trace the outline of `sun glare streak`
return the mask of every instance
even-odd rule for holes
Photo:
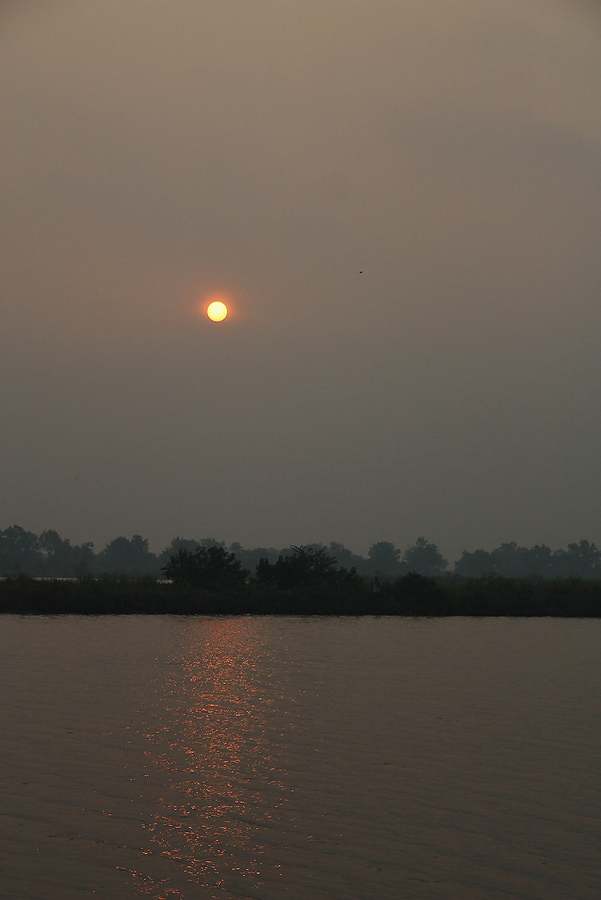
[[[249,884],[254,897],[274,867],[264,863],[265,844],[272,825],[266,796],[275,795],[278,807],[289,801],[268,737],[268,717],[273,704],[282,697],[272,682],[270,669],[257,629],[243,621],[203,621],[185,630],[186,638],[170,680],[164,685],[168,714],[155,732],[148,733],[149,756],[165,774],[165,785],[153,817],[145,823],[155,854],[178,864],[188,881],[215,891],[216,886],[241,896]]]

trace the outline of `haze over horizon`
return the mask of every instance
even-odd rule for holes
[[[404,549],[422,534],[453,561],[465,550],[491,549],[506,541],[562,547],[583,537],[600,545],[601,447],[601,209],[601,21],[592,4],[554,0],[457,0],[233,2],[107,0],[77,4],[5,2],[1,71],[4,117],[2,184],[3,218],[1,528],[54,529],[74,542],[93,540],[98,548],[118,535],[142,534],[158,552],[176,535],[234,541],[248,547],[339,541],[360,554],[382,539]],[[201,303],[214,291],[228,297],[231,315],[219,325],[206,320]]]

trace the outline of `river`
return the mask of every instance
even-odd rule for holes
[[[0,620],[2,711],[2,895],[13,900],[125,900],[142,897],[158,900],[283,900],[598,900],[601,880],[601,624],[600,620],[211,617],[4,617]]]

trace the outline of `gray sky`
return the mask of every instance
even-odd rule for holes
[[[174,536],[211,536],[252,546],[337,540],[363,554],[374,541],[391,540],[403,549],[423,534],[451,557],[508,540],[559,547],[582,537],[601,543],[601,22],[589,4],[532,0],[236,0],[88,0],[3,3],[3,227],[1,527],[53,528],[76,542],[142,533],[159,550]],[[213,291],[228,296],[232,314],[220,325],[209,323],[199,305]]]

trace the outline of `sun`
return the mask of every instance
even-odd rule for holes
[[[228,314],[228,309],[225,303],[218,301],[213,301],[208,306],[206,311],[207,315],[212,321],[217,322],[223,321]]]

